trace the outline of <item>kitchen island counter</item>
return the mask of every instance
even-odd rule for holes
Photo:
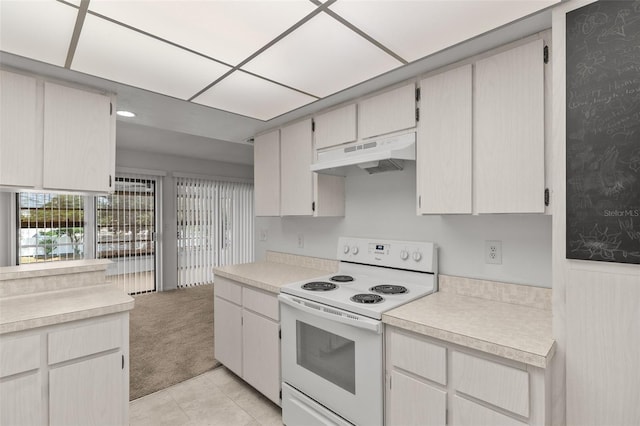
[[[4,334],[131,310],[134,305],[134,299],[112,285],[106,282],[104,277],[106,268],[111,262],[106,260],[66,261],[53,264],[35,264],[0,268],[0,334]]]
[[[550,289],[491,282],[440,275],[440,291],[387,312],[382,317],[383,323],[459,345],[545,369],[555,353],[555,343],[552,337],[552,318],[550,296]]]
[[[273,293],[279,293],[282,286],[299,281],[309,280],[337,272],[337,261],[288,254],[268,251],[264,261],[219,267],[214,269],[214,274]]]

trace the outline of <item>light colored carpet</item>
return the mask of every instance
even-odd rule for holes
[[[142,294],[135,297],[135,306],[130,315],[130,400],[136,399],[196,376],[220,365],[214,358],[213,319],[213,285],[204,285],[163,292]]]

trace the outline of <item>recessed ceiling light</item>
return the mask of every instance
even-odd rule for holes
[[[130,111],[123,110],[119,110],[115,113],[119,116],[130,118],[132,118],[136,116],[136,114]]]

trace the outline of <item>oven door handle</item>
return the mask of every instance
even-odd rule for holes
[[[281,293],[278,297],[279,301],[293,308],[321,318],[342,323],[351,326],[372,331],[378,334],[382,334],[382,322],[355,314],[341,311],[341,310],[329,307],[305,300],[292,297]]]

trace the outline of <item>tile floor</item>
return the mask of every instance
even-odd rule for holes
[[[130,402],[130,426],[194,426],[198,425],[223,426],[282,426],[281,409],[224,367],[219,367],[196,377],[157,392]]]

